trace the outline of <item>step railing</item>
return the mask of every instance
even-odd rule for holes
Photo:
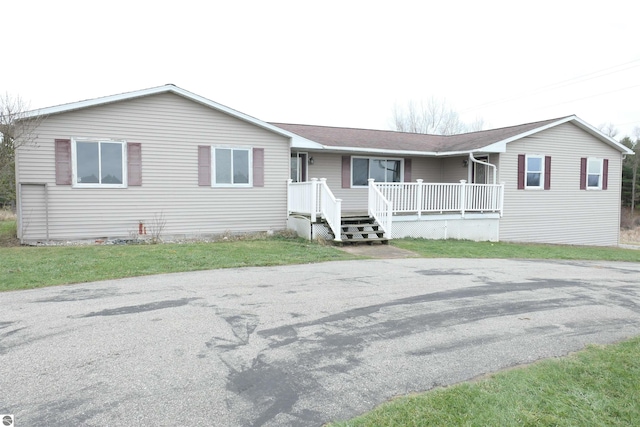
[[[290,178],[288,181],[288,191],[287,206],[288,214],[297,213],[310,216],[311,222],[315,222],[320,215],[326,220],[335,237],[334,241],[341,241],[341,208],[342,200],[335,197],[326,183],[326,178],[312,178],[312,181],[294,183]]]
[[[393,205],[385,196],[376,185],[373,179],[368,179],[368,214],[375,219],[384,232],[387,238],[391,238],[391,233],[393,210]]]

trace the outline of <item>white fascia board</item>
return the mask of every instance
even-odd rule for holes
[[[576,116],[573,116],[575,124],[587,132],[600,139],[604,142],[617,149],[624,154],[634,154],[633,150],[632,150],[605,134],[600,131],[582,120]]]
[[[491,147],[502,148],[500,147],[504,146],[502,153],[506,151],[506,144],[540,132],[547,129],[554,127],[572,120],[576,118],[575,116],[569,116],[540,127],[538,127],[528,131],[494,143],[482,148],[483,150],[487,150]]]
[[[174,87],[176,86],[168,85],[135,91],[102,97],[81,101],[54,106],[31,111],[25,113],[24,118],[28,118],[46,115],[51,115],[99,105],[145,96],[168,91],[170,87],[176,88]]]
[[[469,153],[474,152],[478,152],[501,153],[505,153],[506,149],[507,141],[505,140],[506,141],[501,141],[491,144],[487,146],[476,149],[469,151],[467,152]]]
[[[612,138],[604,134],[600,131],[582,120],[576,116],[572,115],[558,120],[548,124],[497,142],[482,148],[473,151],[485,151],[506,152],[506,144],[557,126],[568,122],[572,122],[577,126],[609,145],[626,154],[633,154],[633,151],[629,149]]]
[[[435,152],[400,150],[376,149],[370,148],[348,147],[323,146],[325,151],[332,152],[344,152],[361,153],[380,154],[400,156],[408,155],[417,156],[436,156],[439,154]]]
[[[291,148],[300,149],[305,149],[324,150],[326,147],[314,141],[307,139],[296,134],[292,134],[291,144]]]
[[[217,110],[242,120],[289,138],[304,146],[320,147],[320,144],[308,140],[290,132],[233,109],[173,85],[172,84],[161,86],[130,92],[87,100],[25,112],[24,119],[29,118],[49,115],[67,112],[84,108],[95,106],[162,93],[170,92],[184,97],[193,101]]]

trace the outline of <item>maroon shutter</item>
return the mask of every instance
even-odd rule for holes
[[[544,183],[544,190],[550,190],[551,169],[551,157],[549,156],[545,156],[545,162]]]
[[[580,189],[582,190],[586,190],[587,184],[587,158],[581,158],[580,169]]]
[[[602,190],[607,190],[608,188],[608,166],[609,162],[607,158],[603,160],[602,180]]]
[[[264,187],[264,148],[253,148],[253,187]]]
[[[141,143],[127,143],[127,161],[128,183],[129,186],[141,186],[142,184],[141,152]]]
[[[411,182],[412,166],[412,160],[408,158],[404,160],[404,182]]]
[[[342,156],[342,188],[350,188],[351,186],[351,160],[350,156]]]
[[[211,146],[198,146],[198,186],[211,186]]]
[[[56,185],[72,185],[72,172],[71,143],[70,139],[55,139],[55,175]]]
[[[518,164],[517,177],[518,181],[517,186],[518,189],[524,189],[525,187],[525,155],[523,154],[519,154],[518,157]]]

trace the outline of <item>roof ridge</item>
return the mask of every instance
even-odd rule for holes
[[[423,135],[435,137],[447,137],[445,138],[455,137],[463,135],[468,135],[486,132],[496,131],[532,125],[540,123],[548,123],[576,116],[573,114],[554,118],[535,121],[513,125],[499,127],[455,134],[445,135],[416,132],[408,132],[404,131],[376,129],[356,127],[320,125],[295,123],[273,122],[267,122],[276,126],[280,125],[291,126],[299,126],[321,128],[342,129],[347,130],[383,132],[398,134],[419,135]]]
[[[342,129],[347,130],[366,131],[383,132],[397,134],[419,135],[423,135],[437,137],[447,136],[445,135],[432,134],[413,132],[400,131],[385,129],[380,129],[364,128],[356,127],[334,126],[323,125],[303,124],[295,123],[273,122],[267,122],[276,126],[280,125],[291,126],[300,126],[321,128]]]

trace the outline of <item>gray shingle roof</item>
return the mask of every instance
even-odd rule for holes
[[[271,124],[308,139],[329,147],[408,151],[419,151],[443,154],[450,152],[463,152],[477,150],[545,126],[566,118],[564,117],[495,129],[448,136],[409,133],[392,131],[321,126],[277,123]]]

